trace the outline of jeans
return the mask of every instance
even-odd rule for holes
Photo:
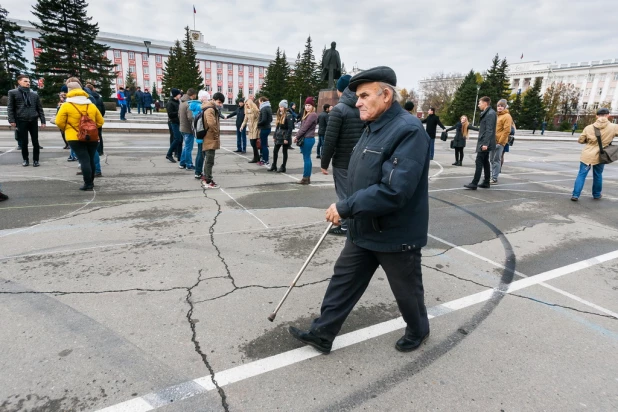
[[[98,142],[85,142],[74,140],[70,140],[69,144],[71,148],[75,153],[79,161],[82,172],[84,182],[86,186],[92,186],[94,179],[94,171],[96,170],[95,159],[98,153],[97,152]]]
[[[310,177],[312,173],[312,162],[311,157],[312,149],[315,143],[315,137],[305,137],[303,144],[300,148],[303,158],[304,162],[303,177]]]
[[[335,186],[335,190],[338,198],[341,201],[348,197],[347,191],[348,189],[348,170],[341,168],[337,168],[333,166],[333,177]],[[347,219],[341,219],[341,230],[347,230]]]
[[[237,138],[237,150],[238,150],[242,152],[246,152],[246,127],[241,130],[237,128],[236,132]]]
[[[504,146],[500,145],[501,144],[496,144],[496,148],[490,152],[490,160],[492,176],[493,179],[497,180],[499,175],[501,171],[501,167],[502,155],[504,151]]]
[[[317,156],[321,158],[323,146],[324,144],[324,140],[325,136],[323,135],[319,136],[318,137],[318,143],[316,151]]]
[[[484,183],[489,183],[491,174],[490,174],[489,151],[477,151],[475,175],[473,179],[472,184],[476,185],[479,183],[482,170],[484,173]]]
[[[430,160],[433,160],[434,156],[435,143],[435,139],[434,138],[430,138]]]
[[[180,166],[193,166],[192,161],[192,152],[195,138],[192,134],[188,133],[182,133],[184,140],[184,145],[182,153],[180,160]]]
[[[204,174],[207,180],[212,180],[212,170],[214,165],[215,157],[215,150],[213,149],[211,150],[207,150],[203,153],[205,153],[205,167]]]
[[[32,141],[33,151],[33,161],[39,161],[39,156],[40,148],[39,150],[38,131],[38,119],[33,119],[35,120],[25,121],[17,120],[16,122],[19,138],[19,144],[21,147],[23,160],[29,160],[28,141],[28,135],[29,133]]]
[[[261,150],[262,158],[264,162],[269,162],[269,158],[268,137],[271,131],[270,127],[269,129],[260,129]]]
[[[202,150],[203,144],[204,143],[197,143],[197,152],[195,162],[195,174],[198,175],[198,176],[202,174],[204,163],[204,154]]]
[[[127,107],[128,106],[120,104],[120,119],[122,120],[126,120],[125,116],[127,111]]]
[[[575,181],[574,188],[572,196],[578,198],[579,198],[583,189],[588,172],[592,167],[593,171],[593,183],[592,190],[593,198],[597,198],[601,197],[602,187],[602,175],[604,168],[604,164],[599,164],[591,166],[580,162],[580,167],[578,175]]]
[[[332,342],[340,330],[347,317],[364,293],[369,284],[372,277],[379,266],[383,268],[398,306],[407,325],[405,336],[412,339],[420,339],[429,333],[429,322],[426,307],[424,301],[424,289],[422,280],[421,259],[421,248],[405,252],[389,253],[371,251],[358,246],[348,239],[335,264],[334,273],[327,288],[322,304],[320,317],[314,320],[310,329],[314,335]]]
[[[171,144],[168,151],[167,156],[167,157],[171,157],[175,150],[178,154],[178,145],[182,145],[183,136],[180,132],[179,128],[179,124],[174,123],[170,123],[170,127],[173,133],[174,137],[174,139]]]
[[[97,148],[98,153],[99,155],[103,155],[104,153],[103,138],[102,127],[100,128],[98,128],[99,136],[99,145]]]
[[[94,154],[94,169],[95,173],[101,173],[102,171],[101,172],[100,156],[98,150],[96,150]],[[81,168],[81,165],[80,166]]]
[[[145,113],[145,111],[144,106],[140,103],[138,101],[137,106],[137,110],[139,115],[140,114],[140,110]]]

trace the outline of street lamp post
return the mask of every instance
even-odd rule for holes
[[[480,89],[481,86],[479,85],[477,85],[477,91],[475,103],[474,113],[472,125],[474,125],[475,121],[476,111],[478,103],[478,96]]]

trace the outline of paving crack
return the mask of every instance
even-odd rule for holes
[[[152,165],[153,168],[157,166],[156,165],[153,161],[152,158],[149,158],[149,162],[152,163],[153,167]]]
[[[104,294],[120,293],[135,292],[169,292],[179,290],[188,290],[188,287],[171,287],[173,288],[161,289],[137,288],[120,289],[96,291],[0,291],[0,294],[8,295],[39,294],[43,294],[59,296],[68,295],[81,295]]]

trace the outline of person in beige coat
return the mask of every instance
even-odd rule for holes
[[[259,109],[252,99],[248,99],[245,105],[245,117],[243,122],[240,128],[241,130],[247,125],[247,133],[249,137],[251,145],[253,149],[253,159],[248,163],[256,163],[260,161],[259,152],[257,146],[257,140],[259,137],[259,131],[258,127],[259,113],[260,113]]]
[[[600,130],[602,144],[604,148],[613,142],[614,136],[618,136],[618,125],[610,122],[609,117],[610,111],[606,108],[602,108],[597,111],[597,120],[592,125],[588,125],[582,132],[578,140],[579,144],[585,144],[580,159],[580,167],[578,175],[575,182],[571,200],[576,202],[580,196],[584,186],[587,175],[591,168],[593,169],[593,184],[592,191],[593,199],[598,200],[602,198],[602,175],[605,165],[599,163],[599,158],[600,152],[597,138],[595,132],[595,128]]]
[[[216,150],[220,149],[220,129],[219,116],[225,100],[224,94],[218,92],[213,95],[212,100],[207,102],[202,105],[202,109],[204,113],[204,122],[208,129],[202,145],[205,157],[204,175],[202,178],[202,186],[206,189],[218,188],[220,186],[213,180],[212,171],[214,164]]]

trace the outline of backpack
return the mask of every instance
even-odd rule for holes
[[[86,106],[86,112],[84,113],[79,110],[75,104],[70,103],[81,115],[79,122],[78,128],[76,128],[70,124],[69,125],[77,132],[78,136],[78,141],[89,142],[99,142],[99,135],[98,128],[95,122],[89,117],[87,112],[88,104]]]
[[[511,127],[509,138],[508,141],[508,145],[511,146],[513,146],[515,139],[515,128],[513,124]]]
[[[215,109],[212,107],[208,107],[200,111],[198,115],[194,117],[193,124],[192,126],[195,138],[199,140],[203,140],[207,134],[208,128],[207,124],[204,120],[205,111],[209,109]]]

